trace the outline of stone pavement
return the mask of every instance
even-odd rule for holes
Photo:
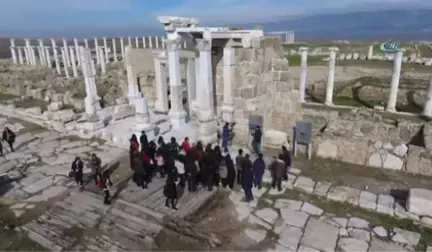
[[[254,226],[245,230],[244,234],[257,244],[275,234],[278,238],[276,243],[267,250],[270,251],[413,251],[421,239],[421,234],[398,228],[385,228],[381,226],[374,226],[366,220],[352,216],[335,216],[308,202],[284,198],[283,194],[286,189],[308,191],[320,188],[317,184],[310,189],[302,179],[295,178],[300,174],[300,170],[292,168],[289,181],[284,183],[282,192],[264,187],[260,190],[254,189],[255,201],[248,203],[242,201],[244,193],[233,191],[229,197],[235,206],[239,221],[246,221]],[[271,179],[267,172],[264,181],[268,183]],[[264,206],[258,207],[258,200],[263,201]],[[265,195],[272,195],[276,200],[268,199]],[[282,197],[277,198],[278,194]]]

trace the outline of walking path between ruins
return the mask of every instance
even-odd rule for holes
[[[183,218],[195,212],[219,192],[227,192],[235,210],[234,214],[238,222],[229,225],[246,225],[245,230],[228,241],[237,247],[252,248],[271,251],[333,251],[337,249],[344,251],[413,251],[417,249],[425,249],[429,242],[431,230],[417,225],[430,225],[431,221],[428,217],[420,217],[406,211],[404,202],[398,202],[389,195],[382,194],[378,195],[345,186],[331,186],[331,182],[315,181],[301,174],[301,169],[290,168],[289,181],[283,184],[283,191],[279,192],[268,188],[271,178],[267,172],[264,177],[265,187],[259,191],[254,189],[255,202],[247,203],[241,201],[244,195],[241,190],[230,191],[222,188],[210,192],[202,189],[196,193],[183,192],[178,205],[179,210],[174,212],[164,207],[163,186],[165,181],[156,177],[146,190],[138,188],[130,180],[131,173],[127,153],[123,150],[105,145],[98,139],[85,140],[52,132],[45,131],[41,128],[0,118],[0,129],[7,125],[17,133],[17,153],[6,153],[6,158],[0,161],[0,174],[14,181],[0,187],[3,198],[17,218],[24,216],[42,202],[52,202],[52,207],[34,220],[17,229],[26,232],[30,238],[52,251],[93,251],[108,250],[112,251],[147,250],[155,249],[155,239],[166,227],[166,218]],[[82,191],[67,176],[70,169],[70,163],[77,154],[86,159],[93,151],[106,163],[117,168],[112,175],[115,199],[110,206],[103,205],[102,195],[91,180]],[[339,215],[321,206],[319,202],[334,202],[340,208],[366,209],[367,215],[374,215],[391,220],[381,225],[360,216],[353,215],[348,211],[339,211]],[[417,229],[409,230],[399,226],[402,220],[420,222],[416,225],[407,225]],[[231,156],[234,156],[238,148],[233,147]],[[84,173],[89,174],[90,170],[86,169]]]

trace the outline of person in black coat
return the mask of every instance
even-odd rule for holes
[[[102,169],[101,160],[94,152],[91,156],[91,167],[92,167],[95,184],[98,185],[98,176],[101,176]]]
[[[151,164],[149,168],[150,172],[148,175],[149,182],[151,182],[153,175],[154,177],[154,173],[156,166],[156,153],[157,147],[154,141],[150,141],[148,145],[148,147],[146,153],[149,158],[150,158],[151,162]]]
[[[7,142],[9,145],[11,152],[14,152],[13,144],[14,144],[16,137],[15,133],[7,127],[6,126],[3,132],[2,139],[2,140]]]
[[[202,179],[209,191],[213,191],[214,179],[214,172],[215,174],[214,168],[216,160],[214,156],[214,152],[210,144],[206,146],[206,149],[204,155],[203,166],[201,170],[201,173]]]
[[[188,190],[191,192],[196,192],[197,190],[196,181],[197,183],[197,176],[198,168],[193,158],[188,154],[186,156],[185,168],[188,182]]]
[[[142,131],[141,133],[140,140],[141,150],[143,151],[147,151],[148,145],[148,139],[146,133],[145,135],[145,131]]]
[[[263,188],[262,187],[262,181],[265,170],[266,165],[263,159],[263,154],[259,152],[258,157],[253,163],[254,184],[255,187],[259,189]]]
[[[76,157],[71,166],[71,170],[73,171],[76,183],[81,186],[83,186],[83,170],[84,166],[83,161],[79,158],[81,157]]]
[[[177,191],[176,178],[174,173],[172,172],[168,172],[166,182],[164,189],[164,194],[166,198],[165,205],[166,207],[170,207],[170,203],[173,210],[177,210],[176,206],[177,202]]]
[[[112,200],[110,192],[110,188],[114,185],[113,184],[110,178],[110,174],[107,172],[105,172],[99,176],[103,177],[102,178],[103,183],[104,199],[104,204],[108,205],[111,204],[111,200]]]
[[[225,159],[227,170],[227,176],[226,181],[228,185],[229,188],[232,189],[234,188],[234,184],[236,179],[236,172],[234,163],[229,153],[229,151],[227,148],[223,151],[228,154],[225,155]]]
[[[140,152],[134,152],[133,155],[133,162],[135,173],[136,182],[137,186],[143,188],[143,189],[147,188],[146,170],[145,163],[143,157]]]
[[[242,178],[242,187],[245,193],[245,198],[247,203],[248,202],[253,201],[254,198],[253,197],[252,191],[253,185],[253,177],[252,164],[249,158],[249,154],[246,154],[244,161],[244,165],[245,164],[243,168],[242,175],[241,180]]]
[[[219,172],[219,166],[221,163],[222,158],[222,154],[219,146],[215,146],[213,152],[213,157],[212,168],[214,173],[213,176],[213,182],[216,187],[219,187],[221,180],[221,178]]]
[[[283,177],[282,179],[286,181],[288,180],[288,170],[290,166],[291,168],[291,155],[290,153],[285,146],[282,146],[282,150],[283,160],[285,163],[285,168],[284,172]]]
[[[3,153],[3,145],[1,140],[0,143],[0,156],[1,156],[5,155]]]

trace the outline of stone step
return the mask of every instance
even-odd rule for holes
[[[143,189],[139,187],[137,187],[135,183],[133,181],[129,181],[128,186],[120,192],[120,197],[124,199],[129,202],[134,202],[136,203],[142,201],[159,190],[164,186],[165,182],[162,178],[154,177],[151,183],[148,184],[148,188],[147,189]]]
[[[30,238],[44,247],[48,246],[47,248],[53,251],[60,251],[69,247],[73,245],[77,240],[75,237],[64,236],[64,232],[65,230],[53,225],[50,225],[46,223],[40,223],[33,221],[24,226],[23,228],[28,234]]]
[[[122,245],[120,241],[115,241],[106,235],[98,235],[100,236],[90,237],[85,237],[85,238],[82,244],[80,244],[72,249],[72,251],[128,251],[128,249]]]
[[[140,205],[129,202],[122,199],[118,199],[115,204],[115,207],[120,210],[122,210],[127,213],[141,218],[144,219],[152,219],[156,221],[157,222],[161,223],[163,220],[164,215],[160,213],[147,208]]]
[[[183,218],[194,213],[201,207],[208,202],[211,198],[215,196],[217,192],[217,190],[209,191],[208,190],[203,188],[196,192],[188,192],[188,195],[186,195],[185,200],[180,199],[178,205],[178,211],[174,212],[173,214],[174,216]]]

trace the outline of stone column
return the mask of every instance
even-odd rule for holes
[[[305,101],[305,95],[307,84],[307,64],[308,52],[309,48],[307,47],[300,47],[301,57],[301,69],[299,90],[300,92],[300,103],[304,103]]]
[[[135,44],[136,48],[139,48],[139,38],[137,37],[135,37]]]
[[[195,63],[195,59],[193,58],[188,58],[186,68],[187,66],[186,77],[187,86],[188,98],[188,104],[189,116],[192,115],[193,108],[192,104],[196,99],[196,82]]]
[[[423,116],[427,117],[428,118],[432,118],[432,74],[429,79],[428,86],[427,98],[424,107],[423,112]]]
[[[336,59],[336,55],[338,51],[338,48],[334,47],[330,47],[332,48],[329,48],[330,52],[329,60],[329,64],[328,77],[327,81],[326,92],[325,105],[329,106],[333,104],[333,100],[332,102],[333,97],[334,83],[335,67]]]
[[[142,38],[143,44],[143,48],[147,48],[146,43],[146,38],[144,37]]]
[[[371,60],[373,56],[373,53],[374,45],[370,45],[368,51],[368,57],[367,55],[368,60]]]
[[[88,55],[88,56],[91,60],[90,59],[91,74],[92,78],[91,79],[91,85],[92,93],[96,102],[96,106],[97,110],[99,110],[101,109],[100,104],[99,102],[101,98],[98,95],[96,83],[95,78],[97,74],[96,71],[96,66],[95,62],[92,58],[91,55],[90,50],[87,51]]]
[[[73,73],[73,77],[78,77],[78,74],[77,69],[75,56],[74,47],[69,47],[71,59],[72,69]]]
[[[199,58],[199,72],[200,74],[199,85],[197,85],[198,107],[196,113],[199,124],[199,128],[198,135],[199,139],[204,143],[212,143],[217,141],[217,124],[214,116],[213,91],[213,78],[212,65],[211,44],[211,40],[201,39],[197,40],[197,45],[199,52],[200,57]]]
[[[147,132],[153,130],[155,127],[155,125],[151,123],[149,109],[148,102],[145,96],[140,98],[134,100],[137,122],[137,128],[139,131],[143,131]]]
[[[89,47],[88,39],[86,37],[84,40],[85,48],[88,49]]]
[[[54,61],[56,66],[56,70],[59,75],[61,75],[61,73],[59,57],[56,44],[55,40],[51,38],[51,42],[53,51]]]
[[[152,38],[150,35],[149,40],[149,48],[152,49],[153,47]]]
[[[114,37],[112,40],[112,44],[113,52],[114,62],[117,62],[118,61],[117,56],[117,51],[116,40]]]
[[[20,65],[24,64],[23,56],[22,51],[22,47],[17,47],[18,55],[18,60],[19,64],[22,64]]]
[[[71,65],[71,63],[69,55],[69,51],[67,41],[64,37],[62,40],[63,41],[63,45],[65,56],[66,57],[64,63],[66,67],[70,67]]]
[[[11,44],[10,48],[12,59],[14,64],[17,64],[18,62],[17,58],[16,49],[15,40],[13,39],[10,40],[10,46]]]
[[[61,49],[61,55],[63,63],[65,75],[66,78],[70,78],[70,76],[68,70],[68,65],[64,63],[67,61],[66,56],[67,55],[66,50],[63,46]]]
[[[101,57],[101,70],[102,74],[105,74],[106,72],[106,61],[108,60],[104,59],[104,58],[106,54],[106,50],[107,51],[105,48],[105,54],[104,53],[103,49],[104,48],[100,47],[97,49],[99,50],[99,54]]]
[[[50,68],[52,68],[52,64],[51,57],[49,49],[49,47],[45,47],[45,53],[47,62],[47,66]]]
[[[159,41],[158,36],[155,36],[155,48],[158,49],[159,49]]]
[[[123,38],[120,38],[120,43],[121,51],[122,61],[124,61],[125,57],[125,50]]]
[[[235,76],[235,49],[232,44],[234,42],[230,41],[226,44],[223,50],[223,104],[221,108],[222,116],[223,121],[228,122],[233,122],[233,114],[234,112],[232,95],[233,83]]]
[[[37,46],[37,50],[39,58],[39,62],[41,66],[44,66],[44,62],[42,54],[43,47]]]
[[[40,52],[39,54],[40,60],[41,65],[46,66],[47,66],[47,62],[46,58],[45,51],[44,41],[41,39],[39,39],[38,42],[39,42]]]
[[[36,59],[36,55],[35,50],[33,46],[30,46],[29,51],[30,49],[31,60],[33,65],[36,65],[37,64]]]
[[[90,60],[92,60],[87,53],[87,49],[83,48],[85,47],[81,47],[79,48],[80,52],[80,56],[82,64],[81,63],[82,72],[84,77],[86,96],[84,100],[85,104],[85,111],[87,115],[92,116],[96,114],[96,109],[94,97],[91,86],[92,84],[92,73],[90,64]]]
[[[390,87],[389,96],[386,110],[390,112],[395,112],[396,110],[397,96],[399,84],[400,76],[401,71],[403,54],[403,50],[401,50],[395,53],[395,54],[393,66],[393,70],[391,82]]]
[[[100,56],[98,48],[99,48],[98,43],[98,42],[97,38],[94,38],[94,48],[96,55],[96,64],[100,64],[101,60],[100,61]]]
[[[134,100],[142,97],[141,93],[139,91],[137,83],[136,84],[137,79],[135,73],[133,72],[133,68],[129,59],[128,60],[128,55],[130,55],[130,51],[132,48],[132,46],[126,46],[125,49],[125,54],[126,56],[125,61],[127,74],[128,88],[128,96],[129,104],[134,104]]]
[[[108,50],[109,52],[108,48],[107,41],[106,37],[103,37],[104,51],[104,62],[109,62],[109,55],[107,54],[109,54]]]
[[[128,36],[127,40],[128,38],[128,46],[131,46],[132,48],[132,40],[131,36]]]
[[[166,65],[162,64],[161,60],[156,57],[154,59],[155,68],[155,72],[156,92],[157,98],[155,102],[155,109],[156,111],[165,113],[169,111],[168,94],[167,80],[166,71]]]
[[[180,53],[181,37],[176,39],[167,41],[168,49],[168,57],[170,93],[171,108],[168,114],[170,118],[171,123],[174,129],[180,129],[184,127],[186,123],[186,113],[183,107],[182,96],[181,80],[180,65]]]
[[[74,58],[76,59],[78,67],[81,64],[79,54],[79,46],[78,41],[75,37],[73,40],[74,40],[74,48],[75,46],[74,50],[75,54]],[[72,59],[72,56],[71,57]]]

